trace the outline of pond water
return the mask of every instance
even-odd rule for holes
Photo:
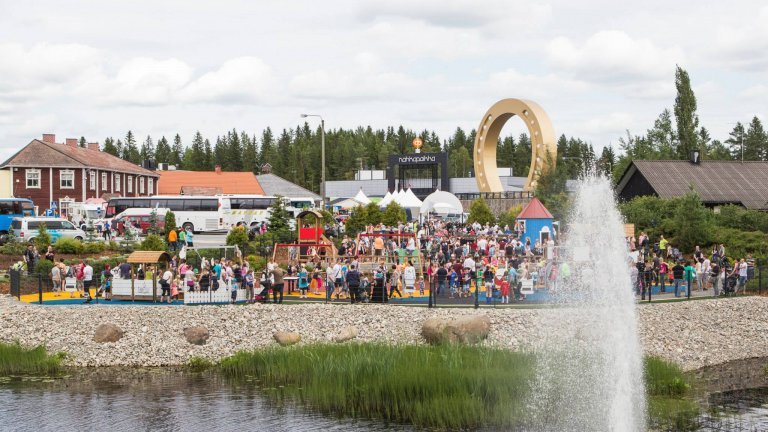
[[[249,430],[282,431],[411,431],[415,429],[406,425],[390,424],[375,421],[343,419],[326,416],[289,404],[283,404],[268,395],[280,389],[259,389],[252,383],[234,382],[212,373],[197,374],[177,370],[101,368],[76,372],[69,376],[57,379],[0,378],[0,417],[3,431],[83,431],[92,430],[116,432],[125,431],[237,431]],[[768,386],[755,389],[726,391],[709,395],[710,407],[717,413],[701,415],[698,431],[768,431]]]

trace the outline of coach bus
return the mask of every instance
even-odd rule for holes
[[[175,214],[176,225],[186,229],[190,229],[194,232],[205,232],[226,231],[233,225],[231,211],[230,197],[220,196],[155,196],[149,197],[110,198],[105,216],[110,219],[129,208],[168,208]]]
[[[6,242],[10,227],[13,219],[28,216],[35,216],[35,209],[34,204],[30,199],[16,198],[0,198],[0,245]]]

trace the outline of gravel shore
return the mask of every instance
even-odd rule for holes
[[[276,344],[271,334],[279,330],[297,332],[302,336],[302,343],[329,342],[346,326],[356,326],[359,332],[356,340],[411,344],[424,343],[420,334],[422,322],[431,317],[448,317],[483,314],[491,319],[491,333],[485,344],[523,350],[534,345],[544,332],[553,331],[542,324],[551,322],[552,314],[568,313],[567,309],[460,309],[363,305],[281,305],[166,307],[128,306],[44,306],[20,303],[8,296],[0,296],[0,341],[20,341],[24,345],[45,345],[50,351],[67,353],[65,363],[75,366],[148,366],[182,365],[195,356],[216,360],[237,352]],[[644,305],[638,306],[641,340],[645,352],[671,360],[687,370],[753,357],[768,357],[768,298],[747,297],[741,298]],[[97,343],[93,341],[95,327],[103,323],[116,323],[126,334],[116,343]],[[186,341],[182,329],[193,326],[206,326],[211,336],[205,345],[192,345]]]

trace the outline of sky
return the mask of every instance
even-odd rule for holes
[[[669,1],[620,2],[604,0],[557,0],[537,2],[512,0],[264,1],[52,1],[0,1],[0,158],[4,159],[43,133],[55,133],[59,142],[71,137],[101,142],[107,137],[123,137],[130,128],[138,138],[180,135],[187,145],[197,130],[210,139],[234,128],[259,135],[267,125],[277,131],[303,123],[300,113],[322,114],[328,129],[401,125],[414,130],[434,130],[445,140],[457,128],[474,129],[491,104],[506,97],[535,100],[547,111],[557,135],[577,136],[590,142],[598,149],[613,144],[629,130],[634,134],[644,134],[664,108],[673,108],[675,65],[688,70],[697,97],[699,118],[715,139],[725,139],[735,122],[768,115],[768,2],[757,0],[729,2]],[[523,123],[513,118],[501,133],[522,133]]]

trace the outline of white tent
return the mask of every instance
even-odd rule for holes
[[[420,213],[423,214],[427,214],[432,211],[442,214],[454,213],[463,214],[463,208],[461,202],[456,196],[449,192],[439,190],[426,197],[421,206]]]
[[[393,201],[393,196],[388,190],[387,192],[381,201],[378,202],[379,207],[386,207],[389,203]]]
[[[396,190],[396,191],[392,196],[392,201],[393,201],[399,204],[401,200],[404,195],[404,192],[401,188],[400,190]]]
[[[414,194],[410,188],[404,193],[404,194],[401,198],[399,203],[402,207],[406,208],[415,209],[421,209],[422,201]]]
[[[358,193],[357,193],[353,199],[363,204],[364,205],[371,203],[371,201],[365,194],[362,190],[362,188],[361,187]]]

